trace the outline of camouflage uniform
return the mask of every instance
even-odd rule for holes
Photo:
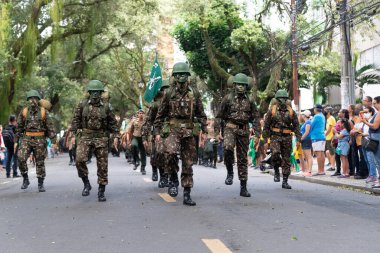
[[[183,63],[176,63],[173,68],[173,75],[176,79],[176,83],[165,95],[159,108],[154,124],[156,136],[161,134],[161,130],[167,130],[168,136],[165,140],[165,152],[169,174],[177,174],[179,170],[177,153],[179,153],[182,161],[181,184],[184,189],[184,204],[189,205],[195,205],[190,196],[190,190],[193,186],[193,158],[196,152],[195,141],[193,134],[194,122],[194,116],[200,122],[203,131],[207,132],[206,116],[204,112],[202,101],[199,93],[196,89],[189,87],[188,77],[190,74],[187,64]],[[174,181],[168,191],[171,196],[175,196],[179,193]],[[177,72],[180,76],[176,76]]]
[[[38,106],[39,105],[28,105],[19,115],[17,121],[17,125],[15,137],[15,144],[20,140],[20,147],[18,151],[18,156],[19,168],[24,180],[22,189],[26,189],[29,185],[27,160],[33,151],[36,161],[36,171],[39,187],[39,191],[41,192],[45,191],[43,186],[43,182],[46,175],[45,166],[44,162],[47,154],[47,137],[55,140],[55,134],[53,124],[46,109]],[[37,91],[29,91],[27,97],[31,98],[34,92],[40,98]]]
[[[282,188],[291,189],[287,182],[289,176],[291,172],[290,169],[291,165],[290,158],[292,150],[292,133],[296,135],[297,140],[301,140],[301,136],[298,118],[297,115],[290,106],[290,102],[287,98],[287,91],[279,90],[276,94],[275,105],[273,103],[266,114],[263,132],[263,136],[265,143],[268,138],[270,138],[270,146],[272,153],[272,165],[275,171],[275,182],[280,182],[279,167],[282,167],[283,183]],[[279,94],[283,96],[279,98]]]
[[[249,136],[250,132],[249,127],[249,123],[251,123],[255,131],[256,138],[260,136],[261,130],[259,126],[259,116],[256,104],[245,92],[230,91],[223,99],[217,116],[217,123],[215,129],[215,133],[219,133],[221,124],[224,123],[224,158],[227,170],[227,177],[225,183],[230,186],[233,182],[233,174],[234,152],[236,146],[237,160],[238,174],[241,185],[241,196],[249,197],[250,195],[246,189],[246,185],[248,178],[248,165],[247,154],[249,146]],[[234,78],[234,82],[236,86],[244,84],[247,90],[248,78],[245,74],[237,74]]]
[[[105,185],[109,184],[108,183],[108,144],[109,134],[112,133],[114,138],[119,138],[119,128],[110,104],[105,103],[101,100],[94,100],[90,99],[84,99],[79,103],[75,109],[74,116],[71,124],[72,128],[71,131],[76,131],[79,136],[76,153],[76,166],[78,171],[78,175],[83,181],[85,185],[85,189],[82,193],[83,196],[87,196],[91,187],[88,181],[88,168],[86,164],[91,150],[93,151],[97,160],[97,172],[99,188],[99,194],[98,192],[99,201],[105,201],[104,194]],[[103,193],[103,198],[100,197],[101,193]],[[90,85],[94,80],[90,81]]]

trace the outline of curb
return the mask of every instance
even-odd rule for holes
[[[340,187],[351,190],[355,189],[358,190],[365,191],[377,196],[380,196],[380,189],[373,189],[368,187],[353,185],[345,183],[341,183],[324,180],[311,177],[304,177],[292,175],[289,176],[290,180],[291,179],[308,182],[313,183],[330,186],[339,187]],[[269,174],[273,176],[274,172],[269,170]]]

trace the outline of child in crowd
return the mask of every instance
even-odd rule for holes
[[[342,171],[340,176],[337,177],[341,178],[348,178],[349,176],[349,167],[348,156],[350,148],[350,143],[349,145],[350,137],[351,125],[347,119],[343,118],[342,121],[342,129],[340,133],[336,132],[336,136],[338,140],[338,144],[336,152],[340,155]]]

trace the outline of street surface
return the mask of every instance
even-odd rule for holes
[[[224,184],[226,172],[224,165],[218,164],[216,169],[194,166],[194,187],[192,193],[193,200],[197,202],[197,206],[191,207],[182,205],[182,188],[174,203],[166,194],[166,189],[157,189],[157,183],[150,180],[151,168],[147,165],[147,175],[143,176],[137,171],[132,171],[132,165],[128,164],[124,157],[116,158],[109,156],[109,184],[106,189],[107,202],[101,203],[97,201],[97,191],[95,161],[90,164],[90,180],[93,188],[89,197],[81,197],[83,186],[81,179],[77,177],[76,168],[68,165],[68,157],[65,153],[57,158],[46,160],[47,176],[45,182],[46,193],[38,193],[34,167],[29,166],[31,183],[27,190],[20,190],[22,179],[6,179],[2,173],[0,181],[0,253],[59,252],[110,252],[159,253],[178,252],[182,253],[233,252],[249,253],[258,252],[282,253],[291,252],[322,252],[326,253],[375,252],[380,235],[380,197],[338,188],[294,180],[289,181],[293,190],[283,190],[280,183],[273,183],[273,177],[250,168],[248,186],[252,198],[239,197],[239,182],[235,174],[234,184],[230,187]]]

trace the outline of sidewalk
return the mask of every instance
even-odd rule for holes
[[[340,178],[330,176],[335,172],[326,171],[329,167],[325,166],[326,175],[321,175],[309,177],[305,177],[301,176],[301,173],[297,173],[296,171],[292,171],[291,176],[290,174],[290,179],[298,180],[302,180],[307,182],[338,187],[354,190],[363,191],[363,192],[380,196],[380,189],[372,189],[371,187],[374,183],[366,183],[364,179],[354,179],[354,177],[340,179]],[[312,173],[317,172],[317,166],[316,159],[313,159],[313,164]],[[270,170],[269,174],[273,175],[274,174],[273,170]]]

